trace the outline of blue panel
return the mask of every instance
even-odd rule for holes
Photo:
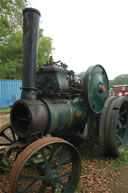
[[[7,108],[15,102],[16,100],[20,99],[21,95],[21,89],[20,89],[22,86],[22,81],[20,80],[0,80],[0,109],[5,108]]]

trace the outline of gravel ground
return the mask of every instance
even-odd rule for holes
[[[9,122],[10,122],[10,114],[8,113],[6,114],[2,115],[4,114],[0,114],[0,128],[4,127],[2,126],[4,125]]]
[[[100,147],[91,144],[94,144],[92,143],[82,148],[84,151],[84,155],[82,155],[82,170],[79,184],[77,189],[75,193],[128,193],[128,183],[127,185],[128,179],[128,163],[123,164],[120,166],[121,165],[117,163],[117,160],[107,159],[103,157],[97,149]],[[9,173],[6,173],[1,170],[0,171],[0,193],[9,193]],[[7,122],[9,122],[9,114],[6,114],[3,116],[0,115],[0,127],[1,127]],[[36,193],[36,187],[35,190],[33,189],[32,193]]]
[[[82,163],[82,171],[81,175],[80,182],[77,189],[75,193],[128,193],[128,187],[127,183],[128,179],[128,175],[124,169],[118,170],[120,171],[116,170],[110,169],[114,164],[115,161],[94,160],[88,161],[90,160],[83,160]],[[9,174],[5,173],[7,174],[0,173],[0,193],[9,193],[8,189],[9,187]],[[36,186],[34,191],[34,189],[33,188],[32,193],[36,193]]]

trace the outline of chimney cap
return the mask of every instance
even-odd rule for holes
[[[34,8],[26,8],[23,10],[23,14],[28,11],[30,12],[34,12],[40,15],[41,17],[41,13],[39,12],[40,11]]]

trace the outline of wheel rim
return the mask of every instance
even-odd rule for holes
[[[35,186],[38,187],[35,191],[38,193],[43,192],[62,192],[66,193],[68,192],[73,193],[75,190],[79,181],[81,169],[81,163],[79,154],[75,147],[68,142],[64,140],[57,138],[50,137],[46,137],[46,138],[41,139],[28,146],[20,155],[16,161],[12,170],[11,174],[10,189],[10,193],[21,193],[30,192]]]
[[[111,105],[116,102],[117,97],[113,96],[112,96],[110,97],[106,100],[106,101],[103,109],[101,113],[99,127],[99,138],[102,152],[106,154],[109,153],[110,149],[109,151],[110,135],[109,127],[110,121],[108,124],[107,119],[111,118],[111,117],[110,113],[111,114],[110,110],[109,110]]]
[[[83,98],[87,106],[87,109],[91,112],[96,114],[101,112],[103,108],[105,102],[108,96],[109,87],[108,82],[108,78],[105,69],[100,65],[94,65],[96,66],[91,66],[86,72],[83,81]]]

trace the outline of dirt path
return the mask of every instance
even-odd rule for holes
[[[8,113],[6,114],[0,114],[0,130],[3,126],[4,125],[10,122],[10,114]]]
[[[113,183],[111,185],[111,192],[114,193],[128,193],[128,163],[127,165],[123,164],[125,165],[121,168],[117,170],[119,170],[116,176],[114,177],[113,178]]]

